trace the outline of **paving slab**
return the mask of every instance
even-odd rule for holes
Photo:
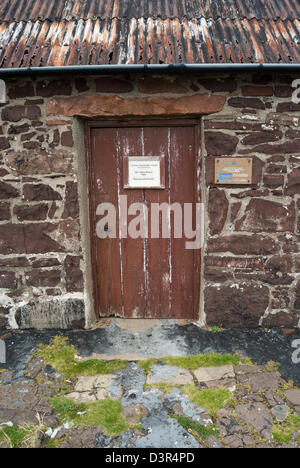
[[[265,397],[269,405],[272,407],[279,405],[283,405],[284,403],[284,401],[275,391],[269,390],[266,392],[265,393]]]
[[[38,415],[51,427],[57,423],[57,419],[54,415],[54,412],[47,399],[40,396],[41,391],[40,387],[36,385],[34,381],[24,379],[13,382],[6,385],[0,385],[0,424],[9,421],[16,425],[26,425],[37,424],[38,421],[37,416]]]
[[[115,374],[104,374],[100,375],[96,375],[95,378],[94,386],[97,388],[101,387],[102,388],[108,388],[113,385],[118,378],[119,377]]]
[[[175,366],[171,366],[163,364],[154,364],[151,368],[146,381],[147,384],[164,383],[178,385],[193,385],[194,383],[193,377],[189,371]]]
[[[252,403],[254,404],[240,405],[234,408],[237,414],[237,417],[245,423],[250,425],[254,427],[254,429],[260,432],[267,429],[270,429],[273,424],[273,419],[271,414],[264,404],[260,403]]]
[[[78,381],[75,386],[75,391],[78,392],[92,391],[93,389],[101,387],[103,388],[107,388],[113,385],[114,381],[118,378],[117,375],[113,374],[108,374],[102,375],[98,374],[100,375],[90,376],[80,376],[78,377]]]
[[[104,400],[111,397],[110,396],[110,395],[108,391],[102,388],[101,388],[97,390],[96,395],[96,399],[99,400]]]
[[[148,428],[148,435],[142,438],[137,439],[134,444],[134,448],[182,448],[189,449],[201,447],[198,441],[182,427],[178,424],[176,420],[169,418],[164,418],[158,415],[152,415],[144,420],[144,426],[147,431]]]
[[[227,446],[231,448],[243,448],[244,445],[242,437],[237,435],[231,435],[233,436],[228,436],[223,439],[223,443]]]
[[[148,330],[157,326],[164,322],[163,321],[156,319],[149,319],[145,320],[137,319],[116,319],[116,322],[118,327],[131,332],[134,333],[138,333],[142,331]]]
[[[242,374],[248,374],[255,373],[259,372],[261,367],[264,367],[262,366],[258,366],[250,364],[240,364],[236,366],[235,371],[235,372],[237,375]]]
[[[247,374],[239,376],[239,381],[245,385],[250,385],[254,392],[265,389],[277,389],[279,385],[279,378],[277,374],[273,372],[261,372],[263,373],[251,374]]]
[[[78,381],[75,386],[75,392],[88,392],[92,391],[95,386],[95,382],[96,378],[93,376],[80,376],[79,378],[78,376]]]
[[[290,413],[290,408],[286,405],[278,405],[272,408],[272,413],[276,419],[277,421],[282,422],[286,420]]]
[[[149,415],[147,410],[144,406],[140,404],[132,403],[132,404],[125,406],[122,411],[123,416],[125,417],[128,422],[134,424],[138,422],[142,419],[148,417],[148,414]]]
[[[99,427],[81,427],[79,428],[73,428],[63,433],[62,436],[68,434],[67,440],[63,441],[60,448],[94,448],[98,445],[100,436],[103,433]]]
[[[300,406],[300,390],[298,389],[292,389],[285,392],[285,395],[288,401],[288,402],[294,406]]]
[[[69,394],[65,394],[66,398],[68,398],[77,403],[89,403],[97,401],[96,395],[92,394],[89,392],[72,392]]]
[[[227,366],[211,367],[202,367],[197,369],[193,371],[193,373],[196,379],[199,383],[205,382],[214,381],[227,378],[231,378],[235,377],[234,369],[232,365],[225,365]]]
[[[235,379],[224,379],[220,380],[216,380],[210,381],[205,382],[205,387],[210,388],[215,388],[222,387],[226,388],[232,392],[235,392],[236,390],[236,383]]]

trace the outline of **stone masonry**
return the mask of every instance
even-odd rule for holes
[[[84,171],[78,139],[84,140],[83,118],[202,117],[202,182],[203,200],[206,205],[206,237],[203,259],[202,301],[200,320],[201,325],[228,327],[298,327],[300,322],[300,257],[299,253],[300,217],[300,105],[291,103],[293,76],[244,76],[200,77],[195,76],[159,77],[139,76],[17,79],[7,79],[7,103],[1,105],[0,148],[0,327],[80,328],[86,326],[86,305],[92,303],[84,279],[89,268],[83,244],[85,240],[84,218],[79,207],[78,177]],[[214,162],[217,157],[248,157],[253,159],[254,176],[252,186],[215,186],[214,181]]]

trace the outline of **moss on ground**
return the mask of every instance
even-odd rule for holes
[[[15,425],[13,426],[0,427],[0,443],[6,443],[12,448],[18,448],[25,447],[29,448],[34,447],[35,438],[36,432],[36,428],[34,427],[25,426],[21,427]]]
[[[162,362],[171,365],[177,366],[186,369],[190,370],[194,370],[200,367],[217,367],[231,364],[235,366],[241,363],[250,363],[249,360],[242,359],[236,354],[224,354],[213,353],[209,354],[204,354],[194,355],[183,357],[172,357],[152,358],[147,360],[139,361],[139,365],[148,373],[150,369],[155,363]]]
[[[128,424],[122,413],[122,407],[119,401],[108,399],[90,403],[76,403],[65,397],[56,396],[50,399],[50,402],[54,410],[59,416],[62,423],[71,422],[76,426],[98,426],[104,429],[106,435],[113,436],[117,436],[131,428],[138,428],[139,424],[133,426],[133,425]]]
[[[58,448],[63,439],[60,440],[60,441],[56,439],[52,439],[50,438],[46,441],[45,446],[45,448],[49,449]]]
[[[115,360],[109,361],[93,359],[82,361],[78,361],[76,358],[76,348],[72,345],[68,345],[68,339],[60,336],[54,337],[49,345],[39,345],[38,349],[38,353],[45,363],[51,365],[56,371],[65,376],[70,378],[82,375],[93,376],[99,374],[109,374],[117,370],[125,369],[129,363],[127,361]]]
[[[213,435],[217,437],[219,436],[219,432],[218,428],[214,425],[205,426],[201,424],[196,422],[190,418],[180,415],[171,415],[171,417],[177,420],[178,424],[182,426],[185,430],[191,433],[197,439],[201,441],[206,440],[209,436]]]
[[[274,371],[278,371],[279,365],[281,365],[277,362],[273,361],[269,361],[268,363],[267,361],[266,367],[266,371],[270,372]]]
[[[280,443],[287,443],[291,441],[294,431],[300,431],[300,416],[294,413],[289,415],[289,416],[284,422],[280,423],[275,423],[275,424],[272,429],[272,434],[275,440]],[[300,442],[300,437],[299,440]]]
[[[189,398],[195,405],[202,407],[208,411],[215,419],[218,415],[218,411],[223,408],[227,405],[233,405],[234,401],[233,397],[230,391],[224,387],[212,388],[205,389],[201,390],[194,385],[187,385],[182,387],[182,390]]]

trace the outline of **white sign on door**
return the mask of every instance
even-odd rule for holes
[[[161,157],[157,156],[145,157],[133,156],[135,157],[128,157],[128,182],[126,185],[127,188],[163,188],[161,176]]]

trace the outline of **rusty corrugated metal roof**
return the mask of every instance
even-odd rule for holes
[[[0,13],[0,68],[9,68],[79,65],[124,64],[197,63],[300,63],[300,4],[297,0],[208,0],[1,0]]]

